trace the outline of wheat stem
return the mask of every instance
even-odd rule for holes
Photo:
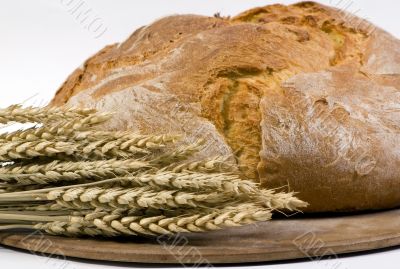
[[[35,215],[21,214],[16,214],[0,213],[0,220],[4,220],[11,221],[15,220],[16,221],[21,221],[40,222],[44,222],[63,221],[70,221],[71,217],[72,216],[51,216],[41,215],[33,214]]]
[[[24,224],[13,224],[9,225],[0,225],[0,231],[17,229],[35,229],[35,226],[34,225]]]

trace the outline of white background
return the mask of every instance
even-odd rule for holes
[[[238,0],[153,0],[135,1],[121,0],[117,1],[65,0],[10,0],[0,2],[0,107],[22,102],[32,105],[43,105],[50,100],[56,90],[71,72],[87,58],[108,44],[123,41],[137,28],[166,15],[187,13],[200,14],[211,16],[217,12],[224,16],[236,14],[246,9],[278,2],[288,4],[296,1]],[[338,260],[308,261],[307,260],[285,263],[246,265],[241,267],[292,268],[323,268],[327,269],[380,268],[398,268],[397,264],[400,260],[400,249],[393,249],[361,255],[342,257]],[[368,0],[324,0],[319,2],[343,9],[367,19],[400,38],[399,0],[382,0],[378,1]],[[0,268],[52,268],[50,269],[141,267],[145,265],[105,263],[71,260],[64,262],[49,258],[40,257],[0,247]],[[81,22],[85,15],[76,20],[76,15],[83,10],[88,18],[85,22]],[[74,13],[70,7],[80,5],[79,11]]]

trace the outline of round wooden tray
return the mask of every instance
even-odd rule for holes
[[[44,253],[51,256],[57,255],[99,260],[148,263],[187,263],[196,264],[239,263],[284,260],[299,258],[319,259],[325,256],[376,249],[391,246],[400,245],[400,209],[386,211],[353,215],[308,217],[281,219],[244,227],[200,234],[181,234],[173,237],[167,236],[156,238],[131,238],[108,240],[79,239],[49,236],[36,232],[31,233],[27,232],[0,233],[0,243],[10,246],[27,250],[33,253]]]

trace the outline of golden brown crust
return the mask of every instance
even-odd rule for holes
[[[349,131],[370,130],[374,125],[359,125],[352,114],[343,106],[332,111],[327,108],[331,105],[321,93],[334,97],[336,89],[342,91],[342,98],[361,98],[363,94],[357,87],[359,82],[368,88],[369,97],[360,101],[371,100],[374,109],[383,104],[377,99],[376,91],[388,91],[387,98],[397,98],[387,87],[400,89],[400,54],[398,41],[383,31],[373,28],[363,20],[344,14],[340,11],[310,2],[304,2],[292,6],[273,5],[246,11],[232,18],[214,18],[190,15],[167,17],[134,32],[125,42],[107,47],[86,61],[82,68],[75,71],[56,93],[51,105],[79,105],[117,111],[115,118],[106,128],[113,129],[135,128],[145,133],[184,132],[190,142],[202,136],[210,142],[202,155],[220,154],[229,156],[233,153],[245,176],[261,181],[267,186],[276,187],[288,184],[294,191],[301,191],[301,197],[311,203],[310,211],[325,211],[382,208],[400,204],[400,197],[389,188],[397,185],[396,174],[390,176],[378,171],[395,167],[393,163],[387,166],[382,163],[390,156],[396,160],[400,157],[382,151],[391,150],[385,143],[394,138],[357,136]],[[325,167],[346,146],[336,144],[332,139],[341,138],[342,134],[332,132],[326,137],[322,131],[307,130],[312,124],[307,113],[315,107],[339,120],[338,126],[350,132],[347,137],[356,137],[365,143],[364,147],[376,155],[376,165],[359,179],[357,169],[367,169],[342,160],[338,160]],[[395,124],[374,110],[374,117],[382,116],[385,135],[392,132]],[[285,122],[293,124],[298,118],[301,128],[287,137]],[[353,104],[352,113],[367,112]],[[309,98],[322,99],[314,104],[309,104]],[[300,84],[310,81],[310,90]],[[326,85],[334,86],[330,92],[325,89]],[[379,186],[378,191],[373,193],[373,186]],[[299,107],[292,107],[293,102],[299,103]],[[296,88],[288,87],[290,81]],[[360,166],[369,162],[362,160]],[[351,91],[355,86],[357,94]],[[307,144],[312,137],[313,143]]]
[[[265,180],[263,183],[270,188],[279,187],[289,183],[290,187],[299,192],[299,196],[311,203],[307,211],[331,211],[334,203],[341,206],[340,210],[348,211],[366,209],[376,209],[395,206],[400,202],[400,194],[396,191],[400,186],[400,172],[398,168],[400,163],[400,147],[398,143],[400,127],[400,113],[398,109],[400,102],[399,90],[393,87],[383,86],[358,73],[346,66],[346,67],[328,69],[317,73],[299,74],[286,81],[281,90],[264,97],[261,104],[263,116],[263,141],[264,145],[261,155],[262,161],[259,170]]]

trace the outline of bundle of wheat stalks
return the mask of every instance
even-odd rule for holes
[[[145,235],[155,235],[184,232],[201,232],[269,220],[273,210],[288,210],[293,211],[305,206],[306,203],[294,197],[294,193],[278,193],[273,190],[260,189],[257,183],[241,179],[236,167],[217,156],[209,159],[189,162],[188,158],[203,147],[201,142],[190,145],[179,143],[180,137],[176,135],[143,135],[126,131],[101,131],[99,126],[110,118],[111,114],[98,113],[91,109],[51,108],[23,108],[17,104],[0,111],[0,123],[5,124],[11,122],[28,123],[39,123],[34,127],[0,135],[0,160],[3,164],[0,168],[0,230],[24,228],[41,230],[51,234],[73,236],[88,235],[92,236]]]

